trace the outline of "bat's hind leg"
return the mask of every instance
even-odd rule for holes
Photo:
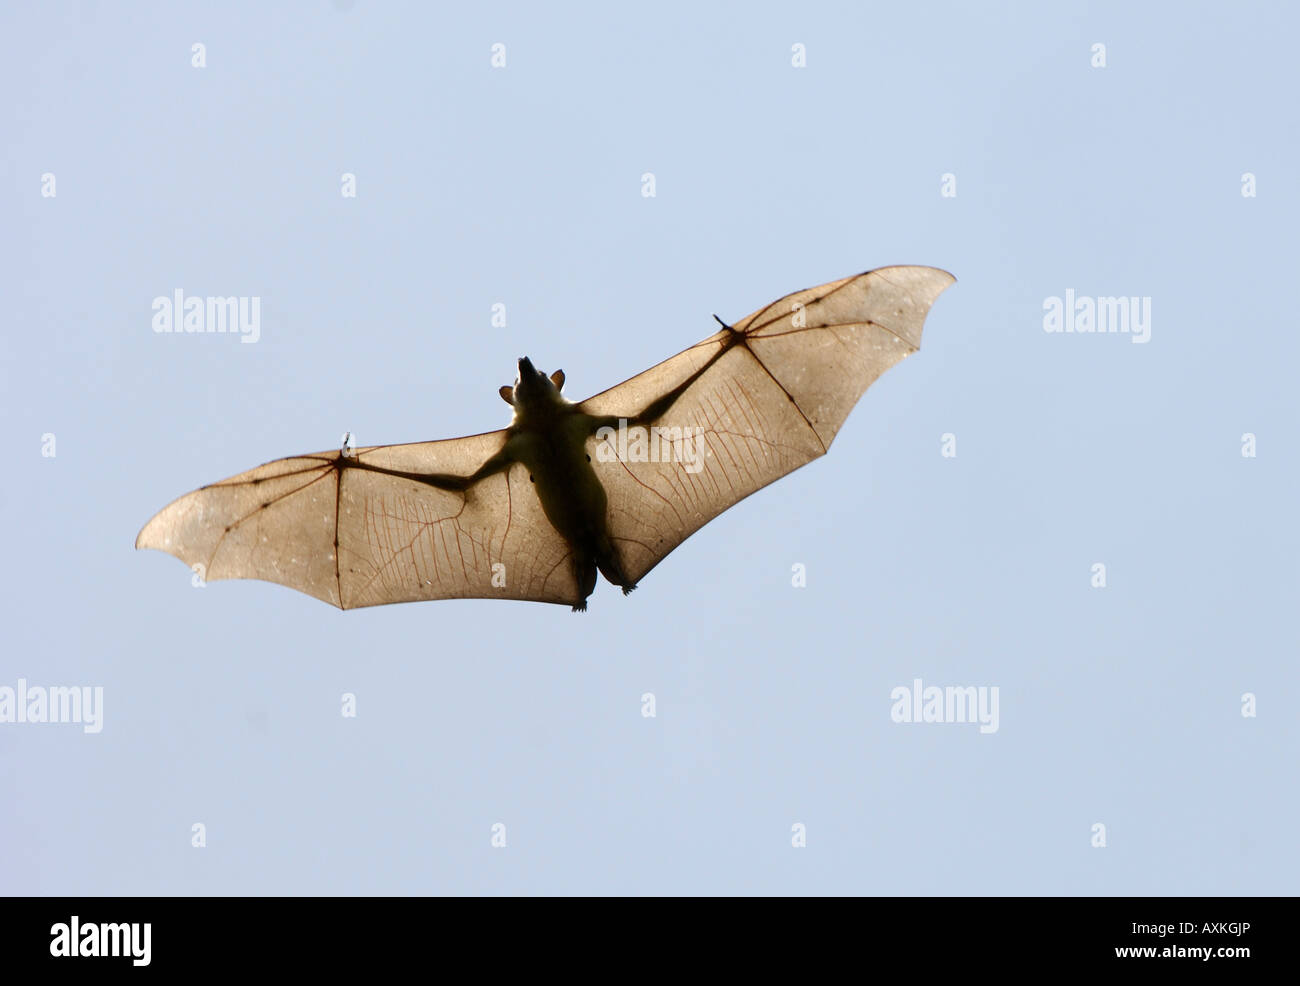
[[[596,563],[601,574],[610,582],[620,587],[625,595],[629,594],[638,587],[624,572],[617,551],[611,542],[606,541],[596,555]]]
[[[581,600],[572,606],[572,611],[577,612],[587,611],[587,599],[594,590],[597,580],[597,563],[589,553],[576,549],[571,557],[574,576],[581,593]]]

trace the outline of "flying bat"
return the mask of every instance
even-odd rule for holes
[[[824,454],[858,399],[880,374],[919,348],[926,314],[954,277],[930,266],[884,267],[788,295],[718,332],[637,376],[577,404],[562,396],[563,371],[545,375],[527,357],[518,359],[516,383],[499,389],[514,413],[507,429],[455,439],[374,447],[341,449],[280,459],[189,493],[164,508],[144,526],[135,544],[173,554],[207,580],[260,579],[288,586],[343,609],[444,598],[504,598],[566,604],[583,611],[600,573],[626,594],[671,551],[707,522],[759,489]]]

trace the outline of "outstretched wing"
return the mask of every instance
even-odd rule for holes
[[[159,549],[178,557],[207,580],[260,579],[286,585],[344,609],[416,600],[487,597],[575,604],[582,599],[569,562],[570,548],[545,518],[525,468],[519,465],[479,481],[463,492],[439,489],[402,477],[348,465],[337,451],[280,459],[183,496],[158,513],[140,532],[135,547]],[[470,475],[503,446],[507,433],[500,431],[465,438],[353,450],[350,459],[366,466],[405,473]]]
[[[903,266],[882,268],[788,295],[651,369],[585,401],[580,408],[591,415],[631,417],[708,366],[659,419],[650,422],[675,439],[678,427],[697,437],[700,468],[693,472],[689,439],[672,445],[673,455],[664,455],[665,443],[648,436],[644,447],[610,435],[591,439],[590,447],[609,500],[609,528],[621,552],[625,573],[636,582],[692,533],[746,496],[825,453],[853,406],[880,374],[919,348],[924,320],[935,298],[955,280],[948,272],[929,267]],[[658,461],[639,461],[656,451]]]

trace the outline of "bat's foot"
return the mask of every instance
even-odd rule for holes
[[[630,594],[638,587],[634,584],[629,585],[622,585],[622,591],[625,596]]]
[[[585,612],[587,609],[587,602],[585,599],[571,607],[571,612]]]

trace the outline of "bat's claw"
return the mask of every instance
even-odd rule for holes
[[[622,586],[622,591],[625,596],[628,595],[632,592],[637,588],[636,584]]]
[[[587,601],[584,599],[571,607],[571,612],[585,612],[587,609]]]

